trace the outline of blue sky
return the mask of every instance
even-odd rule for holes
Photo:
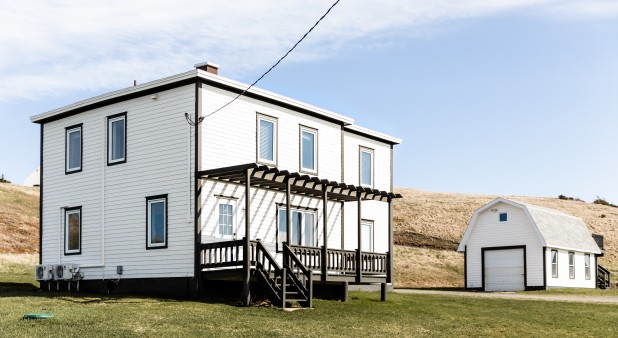
[[[394,0],[381,2],[343,0],[297,50],[257,86],[355,118],[358,124],[403,138],[404,143],[395,148],[395,186],[437,191],[509,195],[556,196],[562,194],[592,201],[597,195],[618,203],[618,157],[612,151],[618,143],[618,39],[618,4],[612,1],[527,0],[513,1]],[[188,0],[161,5],[137,1],[127,4],[116,0],[103,3],[60,1],[54,6],[39,1],[27,6],[14,1],[0,15],[0,26],[5,33],[0,38],[0,153],[0,173],[18,184],[39,164],[39,128],[29,122],[29,116],[123,87],[192,69],[195,63],[209,60],[220,64],[223,76],[250,83],[283,54],[330,5],[330,1],[285,1],[207,3]]]

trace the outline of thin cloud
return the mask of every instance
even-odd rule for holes
[[[4,3],[0,18],[0,46],[0,101],[41,98],[84,90],[93,92],[129,86],[135,78],[142,82],[188,70],[197,62],[208,60],[220,63],[224,74],[233,77],[258,74],[285,52],[328,7],[333,0],[305,1],[298,0],[278,1],[205,1],[183,0],[167,2],[112,0],[103,2],[93,1],[60,0],[52,2],[33,1],[26,4],[16,1]],[[393,38],[418,36],[429,26],[446,21],[484,16],[523,8],[556,6],[557,2],[550,0],[461,0],[397,0],[383,1],[361,0],[347,1],[343,0],[291,57],[287,62],[307,62],[331,57],[356,48],[388,46]]]

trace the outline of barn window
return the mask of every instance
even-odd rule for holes
[[[126,162],[126,113],[108,116],[108,165],[116,164]]]
[[[553,278],[557,278],[558,276],[558,251],[556,250],[551,250],[551,256],[552,272],[552,276]]]
[[[589,254],[585,254],[585,278],[586,280],[590,280],[591,279],[590,262],[590,256]]]
[[[82,171],[82,125],[80,124],[73,126],[66,128],[65,143],[65,174]]]
[[[74,207],[72,208],[65,208],[65,229],[64,233],[65,245],[64,251],[65,255],[81,254],[81,207]]]
[[[507,213],[500,213],[499,216],[499,221],[502,222],[507,222],[508,218],[508,217]]]
[[[146,197],[147,203],[147,249],[162,248],[167,248],[167,195],[160,195],[158,196]]]
[[[258,161],[267,164],[276,164],[277,152],[277,120],[274,118],[261,115],[258,115],[257,140],[257,157]]]
[[[575,256],[574,252],[569,252],[569,277],[570,279],[574,279],[575,277]]]

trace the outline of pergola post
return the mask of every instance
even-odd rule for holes
[[[362,199],[361,192],[357,192],[357,230],[358,234],[357,239],[358,240],[357,245],[356,270],[356,282],[361,284],[362,280],[362,239],[362,226],[361,222],[362,216],[362,210],[361,203]]]
[[[392,202],[392,198],[388,197],[388,242],[387,267],[387,276],[386,283],[393,283],[393,229],[392,225],[393,221]]]
[[[291,211],[291,183],[289,178],[286,178],[286,191],[285,189],[286,195],[286,242],[289,247],[291,244],[291,221],[292,223],[291,216],[292,212]],[[289,265],[287,261],[287,255],[283,254],[283,264],[285,268]]]
[[[243,254],[243,292],[242,297],[243,305],[247,306],[250,305],[250,236],[250,187],[251,169],[246,169],[245,174],[245,232]]]
[[[321,275],[322,282],[326,282],[327,266],[327,253],[328,245],[327,247],[328,237],[328,233],[327,210],[327,205],[328,197],[327,186],[323,184],[323,194],[322,198],[323,206],[323,244],[321,262]]]

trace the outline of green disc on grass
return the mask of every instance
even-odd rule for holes
[[[22,317],[22,319],[44,319],[53,318],[54,316],[53,314],[47,313],[42,313],[40,314],[24,314]]]

